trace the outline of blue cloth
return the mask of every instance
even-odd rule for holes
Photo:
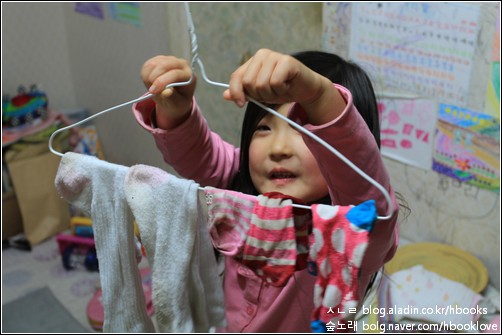
[[[353,224],[357,226],[362,229],[364,229],[371,232],[374,224],[377,218],[376,205],[375,200],[368,200],[354,207],[346,214],[346,218]]]
[[[311,322],[311,328],[313,333],[326,333],[327,331],[327,329],[325,323],[320,320],[316,320]]]

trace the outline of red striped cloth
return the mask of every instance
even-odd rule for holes
[[[295,270],[305,269],[307,265],[308,251],[308,226],[310,222],[310,211],[291,207],[293,203],[303,203],[297,199],[276,192],[263,194],[256,197],[237,192],[206,187],[204,191],[208,210],[208,225],[211,239],[215,248],[225,255],[230,256],[245,265],[274,286],[283,286]]]
[[[292,208],[293,200],[279,193],[268,193],[257,197],[257,201],[253,209],[253,214],[251,218],[251,223],[243,249],[242,263],[252,269],[258,275],[274,286],[283,286],[294,272],[296,270],[305,268],[308,255],[308,224],[304,216],[295,216]]]

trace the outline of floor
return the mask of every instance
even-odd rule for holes
[[[2,305],[6,304],[25,295],[30,292],[47,286],[60,302],[84,328],[91,332],[100,332],[101,328],[94,329],[91,325],[88,315],[87,308],[90,301],[100,288],[99,272],[87,270],[82,264],[69,271],[64,268],[56,237],[55,236],[33,247],[31,251],[23,250],[22,248],[2,246]],[[147,259],[144,256],[138,266],[142,272],[150,273]],[[17,236],[9,240],[16,240]],[[95,314],[90,317],[96,319]],[[143,279],[149,281],[147,276]]]
[[[11,247],[2,249],[2,305],[21,297],[29,292],[46,286],[50,288],[54,295],[81,324],[91,332],[95,331],[88,321],[86,308],[88,303],[99,287],[99,272],[89,271],[83,267],[72,270],[65,270],[55,237],[33,247],[31,252]]]
[[[2,305],[21,297],[31,291],[47,286],[66,309],[90,332],[97,332],[90,324],[87,313],[87,306],[89,302],[99,288],[99,273],[87,270],[83,267],[68,271],[64,268],[55,236],[32,248],[31,252],[10,247],[2,250]],[[495,305],[500,309],[500,294],[495,290],[491,289],[488,295],[499,303]],[[146,256],[138,267],[142,268],[147,266]],[[368,297],[368,301],[372,302],[374,297]],[[362,322],[366,322],[364,317]]]

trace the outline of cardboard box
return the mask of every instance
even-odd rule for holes
[[[2,193],[2,240],[5,240],[11,237],[23,232],[23,224],[20,210],[18,204],[17,199],[14,192],[7,193]]]
[[[23,231],[31,246],[38,244],[43,241],[64,230],[69,228],[70,212],[69,204],[58,195],[54,182],[61,158],[48,151],[47,143],[25,145],[21,151],[10,150],[6,152],[5,159],[15,192],[22,218]]]

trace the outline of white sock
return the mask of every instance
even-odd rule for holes
[[[124,196],[123,185],[128,168],[103,161],[91,156],[69,152],[63,156],[55,180],[56,188],[61,196],[81,210],[91,215],[93,226],[96,250],[98,258],[104,310],[104,332],[156,332],[153,324],[146,311],[146,302],[143,291],[140,274],[137,266],[135,254],[133,219]]]
[[[205,201],[205,194],[198,191],[197,212],[197,226],[195,238],[194,252],[192,256],[191,265],[191,273],[192,285],[195,289],[190,290],[190,298],[191,304],[197,309],[193,312],[194,317],[195,332],[208,332],[209,328],[214,327],[226,327],[226,323],[224,302],[223,285],[222,281],[219,275],[218,267],[209,234],[207,215],[207,208],[201,200]],[[196,316],[199,320],[195,320]],[[203,294],[198,293],[203,292]]]
[[[142,242],[147,250],[147,257],[152,267],[152,296],[158,327],[161,332],[207,332],[214,323],[214,315],[206,311],[214,307],[224,313],[223,302],[223,294],[221,282],[208,288],[205,284],[207,275],[219,279],[215,261],[213,256],[214,265],[205,269],[201,262],[207,262],[207,247],[213,253],[211,247],[201,242],[204,237],[209,238],[207,231],[200,230],[201,222],[198,213],[198,184],[192,181],[178,178],[160,169],[143,165],[132,166],[126,177],[125,188],[127,199],[135,217],[140,231]],[[199,258],[201,253],[206,253],[202,259]],[[219,302],[217,297],[222,297]],[[202,268],[205,272],[201,273]]]

